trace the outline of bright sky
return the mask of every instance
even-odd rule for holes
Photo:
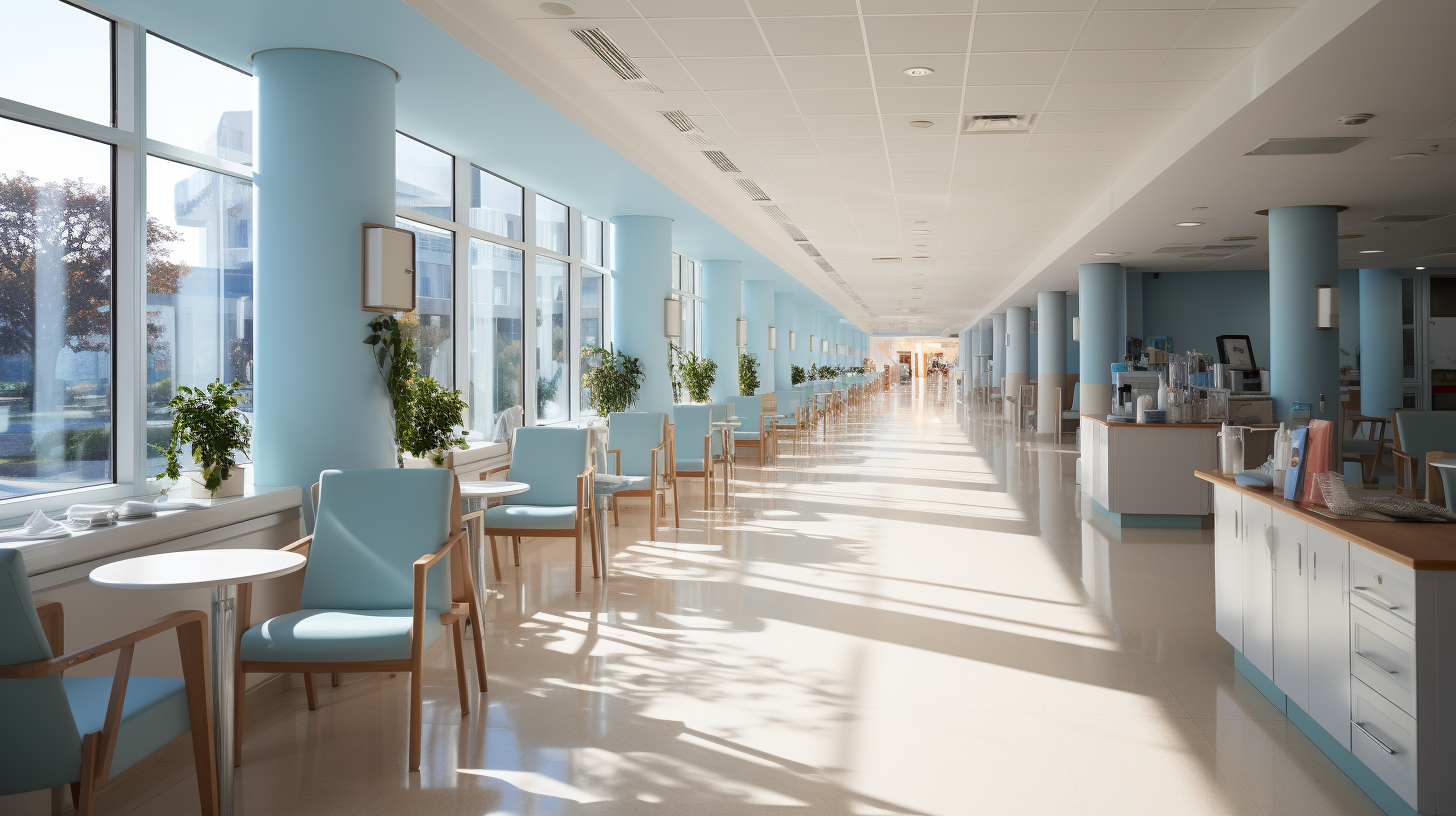
[[[105,124],[110,124],[110,24],[107,20],[56,0],[0,0],[0,77],[0,96]]]
[[[76,178],[95,184],[111,185],[111,149],[107,145],[67,134],[40,128],[0,118],[0,174],[12,175],[22,170],[44,182]]]

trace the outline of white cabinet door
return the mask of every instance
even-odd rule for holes
[[[1274,611],[1273,604],[1272,507],[1250,497],[1241,497],[1241,515],[1243,547],[1243,653],[1251,663],[1272,680],[1274,676],[1273,652]]]
[[[1242,587],[1243,583],[1243,564],[1241,528],[1241,495],[1226,487],[1216,486],[1214,492],[1215,513],[1214,566],[1215,590],[1215,626],[1217,633],[1239,650],[1243,649],[1242,621],[1243,617]]]
[[[1308,659],[1307,648],[1308,626],[1308,592],[1307,588],[1309,556],[1307,539],[1310,525],[1299,518],[1284,512],[1273,512],[1270,538],[1274,567],[1274,682],[1301,709],[1308,710]]]
[[[1350,685],[1347,679],[1350,673],[1350,607],[1347,591],[1350,546],[1348,542],[1326,531],[1311,525],[1308,531],[1308,706],[1301,706],[1317,722],[1333,735],[1345,749],[1350,749]]]

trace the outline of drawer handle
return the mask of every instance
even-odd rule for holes
[[[1390,755],[1396,755],[1397,751],[1391,748],[1385,743],[1369,731],[1360,723],[1352,720],[1351,724],[1368,738],[1374,742],[1384,751]]]
[[[1374,660],[1356,649],[1353,654],[1358,658],[1376,670],[1393,675],[1399,673],[1397,670],[1384,667]]]
[[[1386,601],[1375,595],[1371,588],[1362,586],[1354,586],[1352,589],[1356,594],[1377,605],[1389,610],[1395,610],[1400,607]]]

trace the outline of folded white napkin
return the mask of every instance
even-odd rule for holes
[[[139,501],[124,501],[117,509],[118,509],[121,518],[132,518],[148,516],[155,514],[156,510],[156,506],[151,502]]]
[[[104,505],[98,505],[76,504],[67,509],[67,519],[74,524],[82,524],[90,526],[101,526],[109,524],[116,520],[118,513],[115,507]]]
[[[209,507],[209,500],[201,500],[173,499],[164,497],[155,502],[153,506],[156,512],[195,509],[201,509]]]
[[[21,527],[0,532],[0,541],[14,541],[37,540],[65,537],[71,535],[70,530],[60,523],[49,518],[41,511],[37,510],[28,518],[26,523]]]

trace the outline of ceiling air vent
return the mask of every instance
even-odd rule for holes
[[[995,133],[1023,133],[1030,132],[1037,118],[1037,114],[974,114],[966,116],[961,133],[970,134]]]
[[[1256,244],[1250,243],[1243,244],[1225,243],[1220,244],[1192,245],[1179,244],[1167,245],[1153,251],[1154,254],[1176,254],[1218,252],[1223,256],[1231,255],[1247,249],[1253,248]],[[1199,255],[1196,257],[1211,257],[1207,255]]]
[[[1238,253],[1230,252],[1194,252],[1181,257],[1190,258],[1224,258],[1231,257]]]
[[[1181,254],[1196,251],[1202,249],[1204,245],[1198,244],[1174,244],[1172,245],[1167,245],[1153,251],[1154,254]]]
[[[600,59],[633,90],[651,93],[662,93],[662,90],[645,77],[633,61],[605,32],[598,28],[590,29],[572,29],[571,33]]]
[[[810,243],[802,242],[797,244],[804,252],[813,258],[822,258],[822,254]]]
[[[1248,156],[1336,154],[1349,149],[1367,140],[1368,137],[1313,137],[1309,138],[1269,138],[1242,155]]]
[[[871,257],[870,260],[875,263],[899,263],[903,261],[903,257],[897,256],[885,256],[881,257]]]
[[[686,113],[680,110],[657,111],[661,115],[689,141],[702,146],[713,146],[713,142],[691,119]]]
[[[772,199],[765,193],[757,183],[751,179],[745,178],[734,178],[734,183],[742,189],[752,201],[768,201]]]
[[[724,153],[718,150],[710,150],[708,151],[702,151],[704,156],[711,162],[721,171],[725,173],[739,173],[743,171]]]
[[[1387,215],[1372,219],[1372,223],[1423,223],[1448,217],[1451,214],[1415,214],[1413,215]]]

